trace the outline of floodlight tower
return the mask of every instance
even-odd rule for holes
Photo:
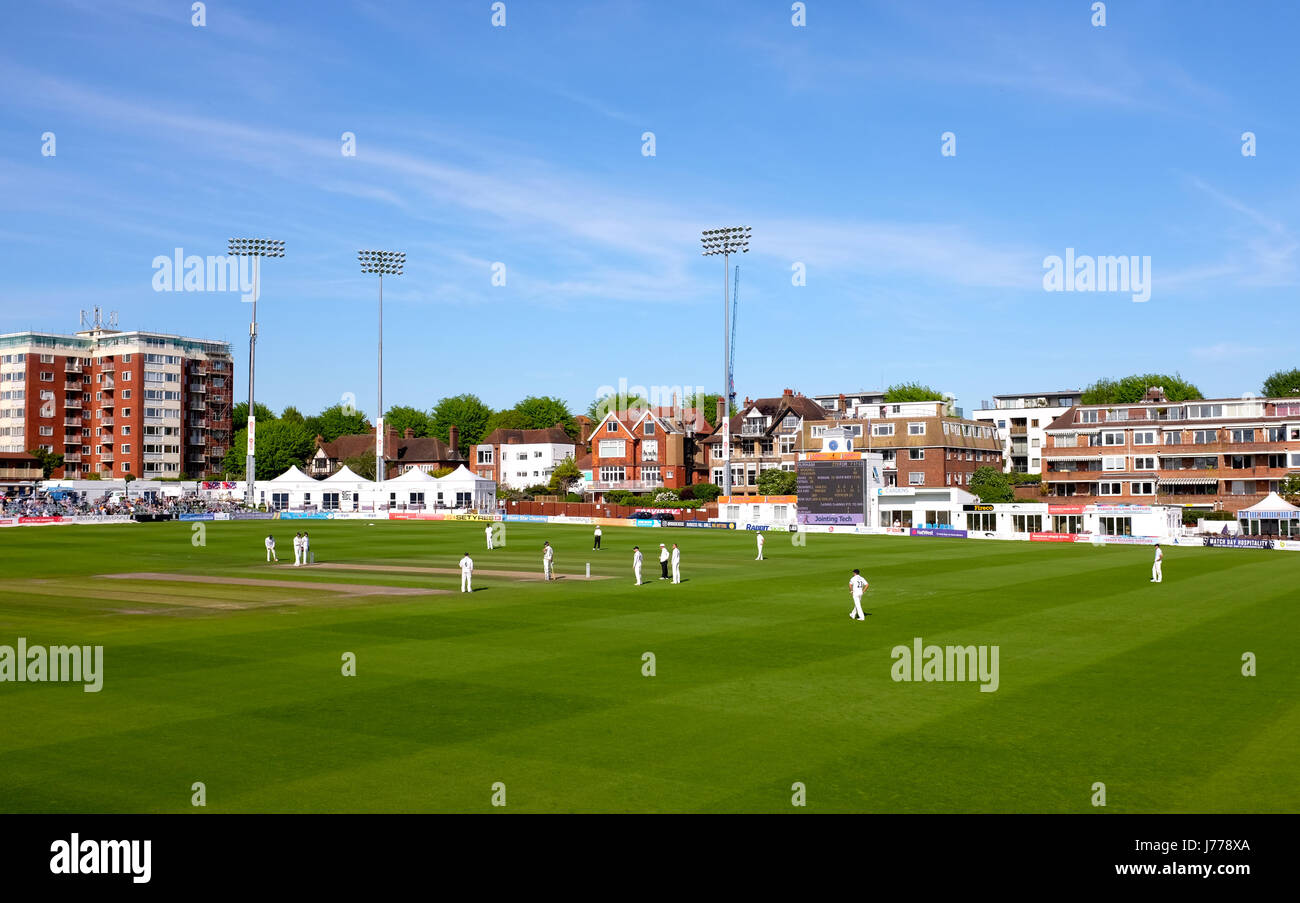
[[[731,371],[730,352],[730,336],[729,257],[731,253],[748,253],[751,234],[751,226],[723,228],[703,231],[701,239],[704,256],[724,255],[724,329],[723,338],[724,344],[723,397],[724,401],[723,424],[723,495],[731,495],[730,401],[731,389],[729,384]]]
[[[405,263],[405,253],[381,250],[359,250],[358,256],[363,273],[375,274],[379,275],[378,342],[378,411],[376,419],[376,482],[382,482],[385,476],[384,457],[384,433],[382,391],[383,366],[382,361],[382,340],[383,334],[382,295],[383,275],[402,275]]]
[[[284,241],[269,239],[231,238],[228,242],[228,254],[234,256],[249,256],[253,258],[253,282],[252,315],[250,327],[249,364],[249,405],[247,427],[246,471],[245,478],[246,487],[245,500],[247,506],[255,507],[255,404],[254,385],[255,363],[256,321],[257,302],[260,294],[260,258],[265,257],[284,258]]]

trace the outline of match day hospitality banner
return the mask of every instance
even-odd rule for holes
[[[1077,541],[1077,534],[1061,533],[1031,533],[1030,536],[1031,541],[1040,542],[1067,542],[1072,543]]]
[[[1249,549],[1272,549],[1276,546],[1273,540],[1258,538],[1211,536],[1204,538],[1203,545],[1207,547]]]
[[[912,536],[937,537],[966,538],[968,534],[966,530],[961,530],[942,528],[914,528],[911,532]]]

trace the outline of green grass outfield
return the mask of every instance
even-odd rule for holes
[[[75,684],[0,682],[0,812],[1293,812],[1300,808],[1300,554],[1220,549],[1168,548],[1163,585],[1149,584],[1151,548],[813,534],[798,548],[785,533],[769,536],[767,562],[754,562],[754,534],[714,530],[605,528],[605,552],[592,553],[588,527],[507,524],[507,546],[487,553],[481,523],[205,522],[205,546],[194,546],[194,523],[0,529],[0,645],[104,645],[104,686],[96,695]],[[934,644],[999,645],[1000,687],[984,694],[974,682],[894,682],[890,650],[919,636]],[[539,572],[541,542],[557,547],[557,582],[477,575],[474,595],[457,594],[458,576],[396,571],[389,567],[452,567],[467,549],[481,569]],[[372,570],[272,568],[263,562],[262,538],[270,528],[290,561],[292,533],[309,528],[318,562],[370,565]],[[274,586],[97,578],[134,571],[274,580]],[[658,581],[658,542],[682,543],[684,584]],[[854,566],[870,579],[866,622],[850,621],[847,582]],[[449,590],[439,595],[350,595],[339,584]],[[632,544],[645,550],[647,586],[632,586]],[[192,783],[206,784],[207,809],[191,807]],[[1090,805],[1094,781],[1106,783],[1106,809]],[[1241,676],[1244,652],[1257,655],[1258,677]],[[506,810],[490,806],[495,782],[506,784]],[[807,809],[790,805],[795,781],[806,786]],[[345,651],[357,656],[357,677],[340,674]],[[646,651],[656,656],[656,677],[641,675]],[[587,561],[604,581],[580,579]]]

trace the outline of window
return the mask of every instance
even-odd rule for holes
[[[909,449],[909,460],[917,461],[925,459],[925,449],[912,448],[914,449]]]
[[[1097,423],[1100,419],[1100,412],[1096,410],[1085,410],[1080,412],[1080,422],[1087,423]]]
[[[1042,532],[1042,514],[1036,514],[1032,515],[1014,514],[1012,516],[1013,532],[1020,533],[1027,533]]]
[[[1134,469],[1141,471],[1158,469],[1157,460],[1155,457],[1134,457]]]
[[[1235,444],[1253,443],[1255,439],[1255,433],[1254,429],[1233,429],[1231,432],[1232,437],[1231,441]]]
[[[1123,456],[1103,456],[1103,470],[1110,471],[1121,471],[1125,469],[1127,459]]]
[[[1280,442],[1286,440],[1286,427],[1270,427],[1266,429],[1267,441],[1272,442]]]
[[[913,472],[909,474],[909,485],[917,486],[925,484],[925,474],[922,472]]]
[[[528,460],[528,456],[526,452],[518,452],[516,455],[516,459],[519,461],[524,461]]]
[[[1164,445],[1177,445],[1182,444],[1182,435],[1181,431],[1168,431],[1164,433]]]
[[[879,424],[872,427],[872,435],[880,437],[890,437],[894,435],[894,424]]]
[[[647,420],[645,423],[644,434],[647,436],[655,435],[655,423],[651,420]]]
[[[38,379],[42,382],[54,382],[54,376],[53,372],[41,371]]]
[[[489,447],[487,448],[477,450],[477,464],[489,464],[493,463],[493,449]]]
[[[660,468],[657,466],[651,466],[641,468],[641,479],[658,483],[660,480]]]
[[[1194,435],[1193,444],[1209,444],[1217,441],[1217,430],[1195,430]]]
[[[132,372],[128,370],[121,373],[121,377],[122,381],[132,381]]]
[[[322,494],[322,501],[321,506],[322,510],[338,510],[340,494],[337,492],[326,492]]]
[[[1077,447],[1078,439],[1077,434],[1069,433],[1060,435],[1055,437],[1055,443],[1054,447]]]
[[[289,504],[289,494],[286,492],[273,492],[271,496],[271,507],[276,510],[282,510],[287,508]]]
[[[603,482],[613,482],[625,480],[625,469],[621,466],[602,466],[600,469],[600,480]]]
[[[1188,405],[1188,418],[1206,419],[1222,417],[1224,408],[1223,404],[1215,404],[1211,405]]]
[[[1138,431],[1134,433],[1134,445],[1156,445],[1156,433],[1153,431]]]
[[[121,435],[126,436],[131,435],[131,427],[128,425],[123,425],[121,428]]]
[[[642,461],[657,461],[658,457],[659,445],[658,440],[645,440],[641,443],[642,449]]]
[[[1118,517],[1106,516],[1099,518],[1099,531],[1100,535],[1123,536],[1132,536],[1132,517]]]
[[[1125,437],[1123,431],[1109,431],[1101,433],[1103,446],[1121,446],[1125,445]]]
[[[39,435],[44,436],[53,436],[53,428],[49,426],[39,426]]]
[[[534,451],[533,454],[533,458],[542,458],[544,454],[540,451]]]
[[[616,433],[618,429],[617,423],[613,421],[609,421],[606,425],[606,432],[611,433]]]
[[[1145,480],[1140,483],[1128,483],[1129,487],[1133,495],[1156,495],[1156,484]]]
[[[926,425],[923,423],[908,423],[908,435],[915,436],[925,435],[926,429]]]
[[[1123,495],[1122,490],[1123,484],[1119,482],[1103,482],[1098,484],[1098,495],[1105,496],[1114,496]]]

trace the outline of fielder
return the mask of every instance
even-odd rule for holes
[[[755,560],[765,560],[764,557],[763,552],[765,541],[764,534],[761,532],[757,532],[757,548],[758,554]]]
[[[636,586],[642,585],[642,569],[643,557],[638,545],[634,547],[633,566],[636,579]]]
[[[303,531],[302,538],[302,562],[305,565],[312,561],[310,553],[310,543],[308,531]]]
[[[660,548],[659,561],[661,565],[661,575],[660,579],[669,579],[668,566],[669,568],[669,552],[665,544],[661,543]]]
[[[861,608],[861,604],[863,593],[869,585],[867,581],[861,575],[859,569],[854,569],[853,574],[849,582],[854,607],[850,614],[851,619],[860,620],[865,620],[865,616]]]
[[[459,563],[461,574],[461,592],[473,592],[472,585],[472,575],[474,564],[467,551]],[[489,539],[489,548],[491,548],[490,543]]]
[[[265,545],[268,562],[278,562],[278,558],[275,550],[276,546],[274,538],[272,535],[268,535],[265,540]]]
[[[547,540],[544,544],[543,558],[544,574],[545,579],[549,581],[554,579],[553,572],[553,556],[554,558],[553,548]]]
[[[599,526],[597,526],[594,531],[594,541],[593,550],[601,550],[601,542],[602,532]]]
[[[1163,557],[1163,551],[1159,543],[1155,543],[1155,555],[1152,570],[1152,583],[1161,583],[1163,579],[1162,567]]]
[[[485,529],[486,545],[487,550],[494,550],[493,539],[493,529],[492,525],[488,525]]]
[[[680,566],[680,561],[681,555],[680,548],[674,542],[671,555],[672,575],[672,583],[677,584],[681,583]]]
[[[294,567],[300,566],[303,558],[303,542],[301,533],[295,533],[293,540],[294,556]]]

